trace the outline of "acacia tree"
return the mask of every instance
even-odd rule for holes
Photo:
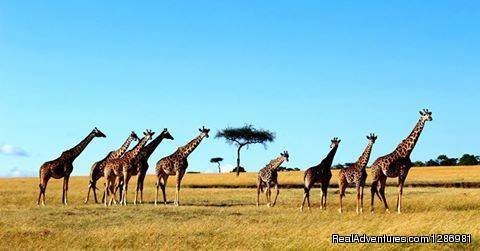
[[[267,130],[256,129],[251,125],[248,124],[244,126],[237,128],[228,127],[217,132],[215,138],[225,138],[228,144],[233,144],[237,146],[237,162],[236,175],[239,176],[240,170],[240,152],[242,148],[251,144],[263,144],[266,148],[266,143],[273,142],[275,138],[275,134]]]
[[[220,162],[223,161],[223,158],[219,157],[213,157],[215,158],[211,158],[210,161],[212,163],[217,163],[218,165],[218,169],[219,173],[221,173],[221,169]]]

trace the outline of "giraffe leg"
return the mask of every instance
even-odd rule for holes
[[[162,179],[163,181],[163,183],[160,183],[161,188],[162,190],[164,205],[167,205],[166,193],[166,189],[167,181],[169,176],[166,174],[164,174]]]
[[[106,180],[104,192],[104,197],[103,202],[105,207],[109,206],[108,205],[108,195],[110,195],[109,191],[110,187],[110,182],[109,178],[105,177],[107,178],[104,180]]]
[[[63,203],[64,205],[68,205],[68,189],[69,179],[69,175],[67,175],[64,177],[63,190]]]
[[[401,212],[401,203],[403,192],[404,180],[400,180],[402,181],[399,181],[398,193],[397,202],[397,213],[400,214]]]
[[[179,195],[181,183],[183,176],[185,172],[186,171],[179,171],[177,174],[176,192],[175,205],[178,206],[180,205],[179,199]]]
[[[273,208],[276,204],[277,198],[279,194],[278,184],[275,184],[275,196],[272,206]]]
[[[387,177],[385,176],[381,176],[379,180],[380,182],[380,187],[379,191],[381,199],[384,203],[385,209],[388,214],[389,211],[388,204],[386,199],[385,192],[386,183]]]
[[[346,188],[346,187],[345,183],[341,182],[339,186],[339,213],[342,213],[343,211],[342,201]]]
[[[50,177],[48,174],[44,173],[44,171],[42,168],[40,171],[40,184],[38,184],[39,190],[38,196],[37,205],[40,205],[40,202],[41,200],[42,206],[45,206],[45,192],[47,189],[48,179],[49,181]]]
[[[310,212],[310,202],[309,198],[310,188],[309,186],[305,186],[304,189],[304,194],[302,204],[300,210],[303,211],[304,205],[307,200],[308,211],[309,210]]]
[[[363,208],[364,192],[364,187],[362,184],[360,191],[360,202],[361,200],[360,205],[360,213],[363,213]]]
[[[257,200],[256,204],[258,208],[259,206],[260,190],[261,183],[259,182],[262,182],[258,180],[257,183]]]
[[[124,177],[123,190],[122,198],[122,203],[123,205],[127,205],[127,196],[128,184],[131,177],[131,175],[127,172],[126,171],[123,173]]]
[[[371,213],[375,212],[374,211],[374,203],[375,195],[378,195],[378,180],[373,180],[371,186]]]
[[[155,185],[156,189],[155,199],[154,204],[157,205],[158,201],[158,197],[160,184],[161,176],[159,175],[157,175],[157,180]]]
[[[325,211],[326,207],[327,194],[328,186],[329,184],[327,183],[323,184],[322,182],[322,209],[324,209]]]
[[[85,199],[84,204],[88,203],[91,189],[92,189],[92,182],[90,179],[88,187],[88,191]]]
[[[138,179],[139,184],[139,188],[138,188],[140,192],[140,198],[139,203],[142,204],[143,204],[143,189],[145,177],[146,173],[143,173],[143,172],[139,174],[139,181]]]
[[[137,203],[138,193],[140,189],[140,187],[141,175],[143,174],[139,173],[137,179],[137,184],[135,193],[134,204],[135,206]]]
[[[104,203],[107,197],[106,198],[107,195],[105,193],[105,189],[102,196],[102,203]],[[104,186],[106,186],[106,183],[104,183]]]
[[[356,188],[357,195],[356,200],[356,213],[359,214],[360,212],[360,203],[361,191],[360,191],[361,189],[359,185],[357,185]]]
[[[37,205],[40,205],[40,201],[44,207],[45,205],[45,194],[48,182],[50,177],[47,175],[43,176],[45,177],[41,177],[41,180],[39,186],[39,195],[37,203]]]
[[[93,190],[93,192],[95,203],[98,203],[97,194],[96,193],[97,187],[96,186],[96,182],[94,182],[92,190]]]
[[[270,186],[267,181],[265,193],[267,205],[267,207],[270,207],[271,205],[270,201],[271,191]]]
[[[140,204],[143,204],[143,194],[144,182],[145,174],[144,177],[141,182],[140,191]]]

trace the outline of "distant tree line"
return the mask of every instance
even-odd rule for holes
[[[476,156],[471,154],[465,154],[463,155],[459,158],[451,158],[444,154],[441,155],[440,155],[435,159],[431,159],[425,162],[420,161],[416,161],[414,162],[414,166],[458,166],[479,165],[480,163],[480,156]]]
[[[480,163],[480,156],[476,156],[471,154],[465,154],[459,158],[451,158],[444,154],[441,155],[440,155],[435,159],[431,159],[427,161],[423,162],[424,161],[417,161],[413,162],[413,166],[419,167],[430,166],[460,166],[479,165]],[[350,163],[340,164],[340,163],[333,166],[332,165],[332,169],[338,169],[345,168],[353,164],[354,163]]]

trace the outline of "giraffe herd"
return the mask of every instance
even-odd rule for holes
[[[96,183],[102,176],[105,180],[102,202],[105,206],[109,206],[113,203],[127,205],[128,182],[132,176],[137,176],[137,184],[135,194],[134,204],[143,203],[143,189],[145,176],[149,167],[148,162],[149,158],[163,139],[174,139],[166,128],[149,143],[155,133],[150,130],[146,130],[141,139],[132,131],[120,148],[110,152],[101,160],[94,163],[91,168],[90,177],[85,203],[89,201],[90,193],[93,192],[95,203],[99,203],[96,192],[97,188]],[[398,190],[396,211],[401,214],[401,208],[404,182],[412,165],[410,156],[427,121],[432,121],[432,112],[424,108],[420,113],[420,118],[410,134],[390,153],[375,160],[371,167],[372,180],[371,189],[371,212],[374,213],[374,197],[377,196],[384,204],[387,213],[389,209],[385,195],[386,178],[398,178]],[[185,145],[178,148],[174,153],[159,160],[156,164],[155,172],[156,180],[156,191],[154,204],[157,205],[159,200],[159,187],[162,191],[163,203],[167,205],[166,192],[167,181],[169,176],[176,176],[176,191],[174,205],[179,206],[181,201],[179,197],[181,182],[188,166],[187,158],[205,138],[209,137],[210,129],[203,127],[199,129],[199,135]],[[37,204],[45,205],[45,195],[47,184],[50,178],[58,179],[63,178],[63,186],[62,203],[67,205],[68,182],[73,168],[73,162],[95,137],[106,137],[99,129],[94,128],[79,144],[61,154],[58,158],[41,165],[39,172],[40,180]],[[338,173],[339,195],[339,213],[343,212],[342,199],[348,186],[354,186],[356,190],[356,213],[363,213],[363,193],[367,177],[366,168],[377,137],[374,133],[367,136],[368,144],[358,160]],[[336,137],[331,140],[329,153],[320,163],[307,169],[304,174],[304,194],[300,209],[302,212],[306,201],[309,211],[311,206],[310,201],[310,191],[315,184],[319,184],[322,194],[321,198],[320,209],[326,209],[327,199],[327,191],[332,177],[331,166],[341,140]],[[278,167],[290,157],[288,151],[284,151],[259,171],[257,179],[257,206],[259,206],[260,192],[264,191],[268,207],[275,206],[279,194],[278,183]],[[133,141],[138,141],[131,151],[127,149]],[[275,188],[275,196],[272,203],[271,194],[271,188]]]

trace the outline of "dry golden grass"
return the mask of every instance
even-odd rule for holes
[[[462,166],[458,167],[430,167],[412,168],[409,173],[406,184],[449,184],[461,182],[480,182],[480,168],[477,166]],[[256,181],[257,173],[242,173],[239,177],[235,177],[230,173],[223,173],[221,174],[188,174],[184,179],[183,184],[188,187],[227,187],[231,186],[244,187],[254,187]],[[303,171],[296,172],[279,172],[279,183],[283,185],[299,185],[303,184]],[[332,170],[333,176],[331,182],[332,185],[338,185],[337,179],[339,170]],[[397,184],[397,179],[387,179],[388,184]],[[146,182],[151,183],[155,183],[155,178],[151,175]],[[368,168],[367,172],[369,176],[366,183],[370,183],[370,171]],[[169,185],[174,186],[174,182],[170,181]]]
[[[35,202],[38,191],[38,178],[0,179],[0,249],[86,249],[138,249],[142,248],[157,249],[343,249],[348,248],[368,250],[373,249],[480,249],[480,188],[419,188],[407,187],[404,191],[404,214],[384,214],[377,199],[377,213],[357,215],[355,210],[353,189],[348,189],[345,204],[345,213],[341,215],[337,212],[338,200],[335,188],[330,189],[326,211],[319,210],[320,192],[316,188],[312,193],[313,210],[302,213],[298,210],[302,196],[302,189],[281,189],[277,208],[255,207],[255,190],[250,188],[233,189],[217,188],[186,188],[181,190],[182,207],[174,207],[171,203],[166,206],[155,206],[151,203],[154,196],[153,178],[149,176],[145,188],[146,205],[114,206],[105,209],[102,205],[83,204],[88,181],[86,177],[72,177],[70,191],[70,206],[61,206],[61,180],[52,180],[47,189],[47,207],[37,207]],[[426,235],[434,233],[459,233],[472,234],[473,243],[467,245],[461,244],[353,244],[347,245],[331,244],[332,233],[347,234],[354,233],[404,235]],[[480,182],[480,167],[438,168],[413,169],[408,180],[412,182]],[[239,177],[229,174],[186,174],[185,185],[254,184],[255,174],[243,174]],[[298,183],[302,173],[281,173],[280,182]],[[394,207],[396,188],[388,187],[387,194],[390,204]],[[168,187],[167,197],[172,200],[174,193],[173,187]],[[365,209],[368,213],[370,196],[367,192]],[[135,185],[134,179],[130,187]]]

